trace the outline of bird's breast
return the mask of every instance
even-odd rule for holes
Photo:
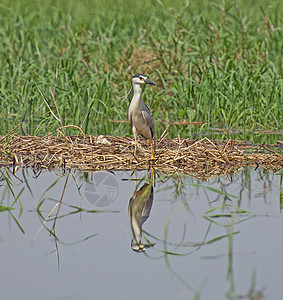
[[[141,113],[135,113],[133,114],[132,115],[132,123],[135,127],[138,133],[142,135],[144,138],[148,139],[152,138],[151,133],[150,127],[146,123]]]

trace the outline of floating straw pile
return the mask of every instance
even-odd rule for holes
[[[251,145],[247,142],[233,141],[212,141],[207,138],[200,140],[193,140],[177,138],[173,139],[162,138],[156,141],[156,156],[153,161],[150,157],[150,148],[144,140],[139,140],[142,148],[138,148],[136,157],[133,153],[133,139],[125,137],[98,136],[83,135],[57,137],[49,135],[43,137],[31,136],[7,136],[0,138],[0,166],[28,167],[39,169],[73,168],[86,171],[105,170],[119,170],[148,169],[152,167],[167,174],[178,173],[184,173],[202,179],[224,174],[231,174],[246,166],[261,167],[275,172],[283,168],[283,155],[272,150],[263,145]]]

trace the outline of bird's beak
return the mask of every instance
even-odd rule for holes
[[[156,86],[156,84],[150,80],[149,79],[145,79],[144,81],[147,85],[148,84]]]
[[[142,244],[138,245],[136,247],[132,247],[132,250],[136,252],[144,252],[149,248],[154,246],[155,244],[150,245],[146,244]]]

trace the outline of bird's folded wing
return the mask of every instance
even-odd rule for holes
[[[142,112],[141,112],[146,124],[149,126],[151,131],[152,137],[154,137],[154,122],[149,111],[142,110]]]

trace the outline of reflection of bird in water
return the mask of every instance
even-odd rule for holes
[[[131,246],[134,251],[140,252],[144,251],[152,245],[150,245],[141,243],[142,233],[142,225],[147,219],[149,217],[153,201],[153,188],[152,183],[145,183],[137,192],[136,189],[133,196],[130,200],[128,210],[133,236],[131,243]]]

